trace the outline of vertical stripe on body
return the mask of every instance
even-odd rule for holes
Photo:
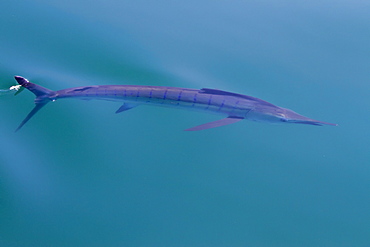
[[[197,99],[197,97],[198,93],[195,93],[194,95],[192,107],[194,107],[196,103]]]
[[[206,110],[208,110],[210,106],[212,98],[212,95],[210,95],[207,105]]]

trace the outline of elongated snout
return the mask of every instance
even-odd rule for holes
[[[288,109],[285,109],[285,110],[284,114],[285,118],[281,119],[281,121],[290,123],[303,124],[313,125],[320,126],[326,125],[337,126],[337,124],[330,123],[316,120],[303,116],[295,112]]]

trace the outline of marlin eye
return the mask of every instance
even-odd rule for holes
[[[288,121],[285,115],[281,114],[282,115],[279,115],[281,123],[282,122],[288,122]]]

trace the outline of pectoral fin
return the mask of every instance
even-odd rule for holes
[[[213,128],[222,126],[234,123],[239,121],[243,119],[244,118],[232,117],[228,117],[226,118],[212,122],[211,122],[197,126],[187,129],[184,130],[186,131],[196,131]]]
[[[125,111],[126,111],[133,108],[137,106],[136,104],[131,104],[125,103],[114,113],[119,113]]]

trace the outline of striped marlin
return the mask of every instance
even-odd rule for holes
[[[51,101],[70,98],[83,99],[95,99],[124,102],[123,104],[115,113],[119,113],[133,108],[139,105],[150,105],[189,109],[218,114],[225,116],[225,118],[212,122],[186,129],[186,131],[195,131],[218,127],[234,123],[244,119],[261,122],[276,123],[290,123],[316,125],[318,126],[327,125],[337,126],[334,124],[320,121],[308,118],[298,114],[291,110],[277,106],[263,100],[249,96],[215,89],[203,88],[199,90],[186,88],[155,86],[123,85],[102,85],[78,87],[70,88],[57,91],[53,91],[30,82],[26,79],[20,76],[14,76],[18,84],[32,92],[36,97],[35,101],[35,106],[32,110],[20,124],[16,131],[20,129],[44,106]]]

